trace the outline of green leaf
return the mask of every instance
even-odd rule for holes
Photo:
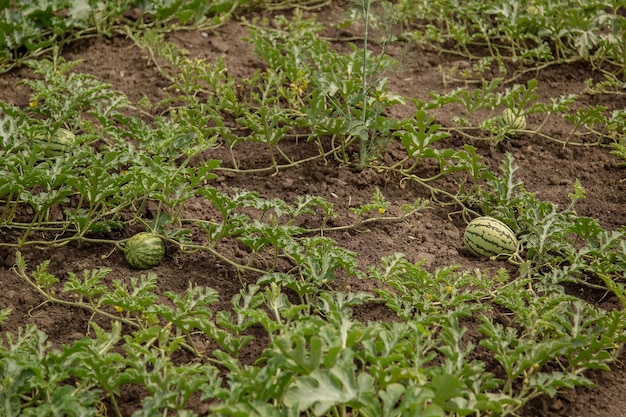
[[[73,272],[68,271],[69,280],[64,284],[63,291],[68,292],[73,292],[89,298],[93,298],[97,295],[104,294],[108,289],[106,285],[102,283],[103,279],[111,272],[111,268],[102,268],[95,270],[84,270],[82,280]]]
[[[86,21],[89,17],[91,13],[91,7],[88,0],[73,0],[70,4],[69,11],[70,17],[75,20],[79,20]]]
[[[284,365],[287,370],[301,374],[310,374],[319,368],[322,360],[323,350],[323,342],[321,338],[313,335],[308,341],[303,336],[294,336],[292,339],[287,336],[278,337],[274,342],[286,364]]]
[[[425,157],[433,144],[438,141],[446,138],[450,136],[448,132],[438,132],[441,126],[433,123],[435,119],[429,116],[425,110],[417,110],[413,118],[403,120],[400,125],[400,129],[393,135],[399,137],[406,150],[409,157],[414,158],[420,158]]]
[[[10,315],[12,311],[12,308],[7,307],[0,310],[0,325],[5,321],[7,320]]]
[[[366,397],[374,395],[373,380],[368,374],[361,374],[356,379],[354,365],[345,363],[329,369],[319,369],[306,376],[299,377],[288,390],[282,402],[288,407],[295,407],[301,412],[312,409],[314,415],[319,416],[324,415],[333,407],[339,405],[350,405],[357,408]]]
[[[38,265],[32,275],[35,282],[42,287],[48,291],[52,285],[59,282],[59,279],[54,275],[47,272],[47,269],[50,263],[50,260],[46,260]]]

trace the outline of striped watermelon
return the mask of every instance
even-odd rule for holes
[[[75,145],[75,135],[70,131],[64,128],[60,128],[52,134],[51,133],[43,134],[38,136],[34,139],[34,143],[41,147],[46,157],[52,157],[65,155],[71,151]]]
[[[163,259],[165,253],[163,241],[157,234],[150,232],[141,232],[128,239],[124,248],[125,257],[130,266],[137,269],[148,269],[160,264]]]
[[[526,128],[526,117],[523,115],[516,115],[513,110],[506,108],[502,111],[501,120],[501,124],[506,131],[509,136],[514,137],[519,136],[517,130],[522,130]]]
[[[472,220],[468,225],[464,234],[464,244],[472,253],[478,256],[487,256],[489,257],[503,255],[512,255],[517,252],[518,242],[514,233],[506,224],[501,221],[491,217],[485,216]]]

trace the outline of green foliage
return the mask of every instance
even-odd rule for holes
[[[9,0],[4,0],[0,5],[0,73],[6,72],[25,58],[36,57],[50,51],[56,52],[66,43],[89,36],[97,35],[102,36],[125,32],[125,26],[148,27],[156,25],[167,30],[180,26],[203,28],[214,28],[228,21],[237,9],[254,6],[255,0],[218,0],[207,2],[202,1],[162,0],[153,1],[135,0],[120,0],[104,2],[98,2],[87,0],[42,0],[35,3],[21,1],[9,3]],[[142,14],[132,21],[128,12],[135,8]]]
[[[29,415],[72,416],[97,416],[97,405],[100,400],[101,391],[94,383],[75,383],[72,379],[72,370],[83,367],[80,359],[74,353],[82,347],[80,342],[61,351],[50,350],[51,344],[43,332],[31,325],[21,329],[15,334],[7,334],[0,348],[0,401],[7,416]]]
[[[570,204],[561,211],[556,203],[538,200],[536,195],[525,190],[522,182],[515,178],[517,168],[511,155],[507,154],[501,168],[502,173],[500,177],[493,176],[489,181],[489,187],[481,192],[477,202],[484,213],[497,216],[505,221],[517,234],[522,246],[525,260],[523,273],[552,284],[572,282],[597,288],[604,288],[614,293],[623,305],[626,300],[624,291],[626,283],[623,279],[626,265],[624,261],[624,247],[626,240],[623,230],[610,231],[603,228],[596,219],[577,215],[575,205],[578,200],[585,198],[585,192],[578,179],[575,183],[573,192],[569,194]]]
[[[436,3],[400,2],[398,9],[403,10],[398,19],[405,22],[421,22],[417,27],[406,32],[407,36],[423,44],[438,45],[443,51],[447,41],[453,41],[452,52],[477,59],[482,58],[482,65],[488,68],[494,63],[502,73],[506,71],[505,63],[528,66],[585,60],[600,68],[608,69],[615,64],[622,72],[625,64],[622,38],[625,25],[623,16],[618,13],[620,6],[618,2],[547,0],[543,1],[505,3],[494,1],[481,2],[471,1],[462,3],[446,1]],[[473,56],[470,51],[474,45],[486,45],[486,53],[480,57]]]
[[[618,142],[615,142],[610,145],[614,148],[610,153],[620,158],[620,163],[622,166],[626,166],[626,145],[623,143],[625,142],[623,139]]]
[[[399,137],[406,150],[409,157],[417,159],[428,157],[437,157],[437,150],[432,145],[436,142],[447,138],[451,135],[446,132],[437,132],[442,126],[432,123],[436,120],[431,116],[428,116],[424,110],[418,110],[412,119],[403,120],[398,131],[394,132],[394,136]]]
[[[510,415],[533,397],[591,383],[581,372],[586,369],[606,369],[626,339],[626,316],[620,311],[609,312],[559,292],[531,293],[526,279],[513,280],[502,270],[494,278],[446,268],[432,273],[398,255],[382,259],[380,267],[372,267],[365,276],[354,271],[356,259],[327,240],[308,242],[309,251],[294,259],[301,265],[300,272],[268,274],[232,298],[233,310],[213,313],[212,307],[218,300],[216,290],[191,286],[182,294],[166,292],[167,301],[157,297],[156,275],[150,274],[124,283],[115,279],[110,285],[104,281],[110,270],[83,271],[81,279],[74,273],[61,289],[51,278],[49,288],[36,279],[47,271],[44,263],[31,278],[21,257],[16,272],[51,301],[89,310],[94,315],[112,320],[110,332],[91,322],[92,334],[59,351],[50,348],[44,334],[31,327],[16,339],[8,333],[0,355],[4,362],[21,364],[4,368],[16,382],[4,394],[14,412],[50,406],[37,402],[40,394],[50,392],[62,403],[89,414],[106,395],[115,405],[123,385],[136,384],[146,389],[140,413],[172,411],[191,412],[185,407],[191,397],[199,394],[215,414],[234,415],[235,410],[263,410],[270,403],[277,415],[342,413],[347,410],[364,416],[386,414],[399,416],[415,412],[436,416],[470,415],[478,411]],[[331,277],[340,270],[379,282],[375,295],[359,292],[327,290]],[[468,330],[461,323],[481,315],[480,333],[472,336],[503,366],[503,379],[486,371],[488,365],[473,354],[477,346],[466,338]],[[197,353],[193,345],[202,340],[215,342],[211,360],[176,364],[170,356],[182,348]],[[382,303],[398,316],[396,321],[363,323],[353,318],[353,309],[367,307]],[[263,351],[251,366],[242,364],[239,354],[251,342],[264,343]],[[511,314],[513,323],[506,327],[490,318],[501,307]],[[260,324],[270,337],[266,340],[246,333],[248,329]],[[72,394],[78,388],[90,394],[77,399]],[[134,331],[121,335],[121,322]],[[286,295],[294,289],[300,296],[298,300]],[[217,365],[230,371],[221,377]],[[57,297],[50,286],[61,290]],[[560,364],[556,370],[547,365]]]
[[[1,248],[53,247],[88,242],[122,250],[117,231],[155,230],[174,252],[204,251],[255,284],[244,284],[225,309],[215,289],[190,284],[184,290],[160,292],[156,273],[121,279],[109,267],[57,275],[46,260],[30,270],[20,251],[12,272],[41,297],[41,302],[84,311],[90,316],[84,337],[57,348],[33,325],[4,333],[0,342],[0,401],[7,415],[91,416],[122,413],[117,403],[128,385],[143,393],[137,415],[195,415],[189,400],[199,398],[213,415],[290,416],[308,415],[401,416],[514,415],[533,398],[592,383],[583,375],[587,369],[607,370],[626,340],[626,317],[620,309],[609,311],[565,293],[563,285],[586,286],[612,293],[626,307],[624,229],[605,230],[596,219],[577,215],[575,205],[586,193],[577,181],[564,209],[525,190],[512,155],[506,154],[499,173],[490,172],[472,141],[486,140],[494,147],[505,141],[522,142],[529,134],[567,146],[610,146],[614,155],[624,160],[624,112],[586,103],[574,95],[545,99],[539,82],[512,83],[522,74],[554,64],[584,60],[605,74],[605,82],[588,82],[589,93],[620,92],[624,65],[624,20],[618,3],[549,1],[520,3],[478,2],[358,1],[349,19],[364,25],[363,44],[340,53],[321,35],[325,28],[316,18],[304,18],[302,8],[318,6],[322,1],[237,1],[76,2],[44,0],[37,3],[15,2],[0,8],[0,73],[22,62],[35,74],[20,83],[30,89],[29,105],[19,108],[0,102],[0,228],[18,238],[0,243]],[[329,233],[376,222],[402,220],[432,204],[499,217],[515,231],[521,244],[519,271],[490,274],[447,265],[432,272],[398,253],[363,270],[358,254],[341,246]],[[432,196],[398,207],[377,187],[370,202],[351,209],[357,220],[345,226],[328,227],[327,220],[338,215],[332,203],[318,196],[299,196],[288,202],[248,190],[223,188],[214,183],[220,173],[269,173],[328,159],[398,176],[400,185],[412,180]],[[135,106],[112,86],[77,71],[79,63],[61,59],[60,47],[74,38],[125,33],[148,57],[168,84],[163,101]],[[249,40],[263,68],[241,79],[229,73],[224,56],[208,63],[165,40],[164,32],[178,27],[211,28],[250,6],[273,10],[297,6],[290,16],[248,22]],[[409,39],[465,57],[471,66],[441,71],[444,84],[465,85],[418,101],[410,118],[387,117],[391,108],[407,100],[392,90],[388,75],[402,64],[384,53],[389,41]],[[77,135],[71,150],[50,157],[36,140],[63,128]],[[265,167],[243,167],[234,152],[238,146],[252,146],[268,154]],[[285,142],[314,142],[319,153],[299,161],[287,153]],[[384,308],[390,321],[359,321],[353,311]],[[551,137],[544,127],[553,117],[572,127],[565,138]],[[205,218],[186,218],[190,205],[200,203],[213,214]],[[231,161],[210,160],[211,151],[224,145],[231,151]],[[439,189],[434,180],[449,176],[456,189]],[[221,249],[230,244],[243,249],[236,259]],[[136,6],[142,15],[131,23],[124,13]],[[350,285],[362,280],[371,292],[353,292]],[[426,164],[436,171],[427,179],[417,175]],[[448,124],[438,116],[453,107],[455,115]],[[2,309],[0,323],[10,319],[11,309]],[[493,69],[503,78],[481,79]],[[502,372],[497,376],[489,371],[496,361]],[[251,344],[262,352],[250,359]],[[33,216],[15,218],[29,208]]]

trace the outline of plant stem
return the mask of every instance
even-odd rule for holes
[[[365,129],[367,120],[367,52],[368,40],[369,18],[370,9],[372,0],[362,0],[363,13],[364,17],[363,55],[362,68],[362,99],[361,118],[362,128]],[[368,139],[365,131],[360,134],[360,162],[361,166],[365,165],[367,159],[368,149]]]

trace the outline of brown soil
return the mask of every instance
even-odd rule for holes
[[[606,148],[573,146],[565,147],[538,137],[525,136],[493,147],[481,142],[474,143],[490,167],[496,171],[506,151],[512,153],[520,167],[518,174],[529,191],[536,192],[539,198],[566,204],[575,179],[580,179],[588,197],[577,205],[578,214],[598,218],[605,228],[615,229],[626,224],[626,180],[626,173]],[[319,161],[271,174],[222,175],[217,180],[222,187],[237,187],[258,192],[262,197],[283,199],[289,202],[304,194],[320,196],[334,203],[338,215],[337,224],[350,221],[352,215],[348,209],[368,202],[377,186],[393,205],[390,212],[397,213],[399,206],[430,194],[411,182],[401,187],[398,179],[368,170],[359,171],[331,160]],[[464,222],[457,216],[448,217],[450,209],[436,207],[400,223],[373,223],[366,228],[331,235],[342,246],[358,253],[363,266],[378,262],[382,256],[403,252],[411,262],[425,259],[425,266],[430,270],[449,265],[459,265],[465,269],[497,270],[503,264],[473,258],[462,248],[461,239]],[[117,37],[112,39],[95,39],[80,41],[63,51],[67,59],[85,61],[75,70],[89,73],[121,90],[135,103],[145,96],[154,103],[166,96],[163,87],[167,85],[143,53],[126,38]],[[38,294],[28,288],[9,269],[15,261],[14,251],[2,250],[0,254],[0,309],[9,306],[15,310],[1,330],[8,333],[31,321],[47,333],[55,346],[74,342],[87,332],[88,313],[51,305],[38,306],[42,301]],[[523,409],[521,416],[594,416],[607,417],[626,416],[626,399],[623,395],[626,371],[619,361],[610,372],[596,372],[589,375],[597,387],[578,389],[539,399]],[[169,254],[166,261],[155,269],[161,290],[180,291],[185,290],[189,282],[217,289],[224,304],[242,287],[233,271],[206,254],[187,255]],[[224,54],[231,75],[242,76],[250,75],[259,65],[250,45],[241,39],[248,33],[242,25],[232,22],[211,33],[189,31],[172,33],[167,39],[185,47],[191,55],[213,59]],[[459,65],[458,59],[402,44],[391,49],[390,53],[405,53],[403,60],[409,64],[390,76],[391,87],[406,97],[427,99],[429,91],[444,91],[454,86],[444,86],[439,66]],[[110,249],[84,243],[80,248],[70,247],[47,251],[32,248],[23,252],[31,266],[51,258],[50,272],[63,277],[67,272],[103,266],[113,268],[112,278],[136,276],[137,272],[127,267],[119,250],[103,260]],[[544,95],[554,97],[570,94],[584,94],[586,79],[597,76],[583,64],[550,68],[533,75],[539,82]],[[0,76],[0,99],[21,107],[28,106],[28,88],[15,83],[32,75],[28,69],[20,68]],[[242,146],[234,149],[242,168],[269,165],[269,157],[258,148]],[[306,158],[318,152],[312,145],[291,143],[283,146],[294,159]],[[610,109],[625,108],[626,98],[587,96],[588,103],[602,103]],[[385,320],[385,311],[380,309],[369,311],[362,309],[355,318],[364,320]],[[334,19],[341,11],[337,5],[320,10],[319,19],[324,22]],[[565,137],[569,128],[554,121],[549,132],[555,137]],[[128,414],[141,401],[130,392],[125,394]],[[198,202],[187,207],[194,216],[210,216]],[[218,149],[211,157],[228,161],[229,155]],[[407,116],[407,108],[392,109],[395,116]],[[395,149],[393,144],[385,157],[393,158]],[[438,115],[438,122],[446,124],[446,115]],[[367,282],[354,283],[368,291]],[[346,43],[336,42],[336,48],[345,48]]]

